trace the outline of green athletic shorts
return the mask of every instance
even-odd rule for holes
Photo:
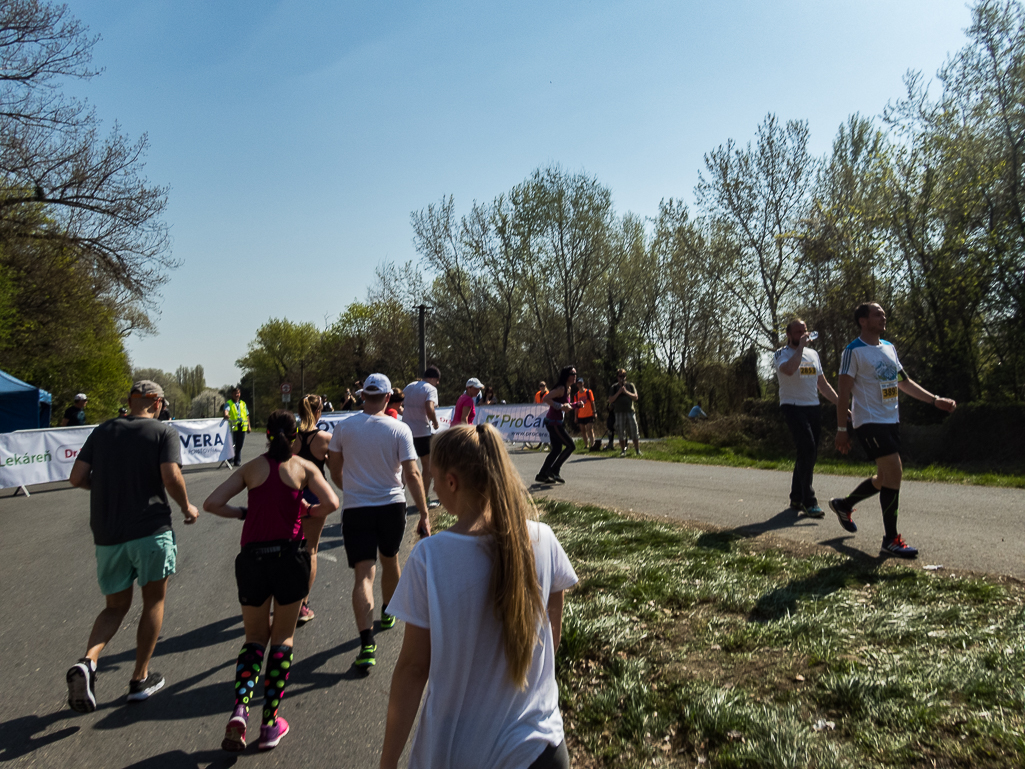
[[[101,592],[106,596],[129,589],[135,580],[141,586],[153,581],[158,581],[175,573],[176,567],[176,540],[173,530],[114,545],[96,546],[97,576]]]

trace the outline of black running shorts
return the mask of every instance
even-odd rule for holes
[[[577,417],[577,423],[581,425],[595,423],[595,419],[594,415],[589,417]]]
[[[855,429],[856,436],[870,461],[874,461],[878,458],[900,453],[900,436],[899,423],[866,423]]]
[[[414,446],[417,457],[429,456],[431,449],[431,442],[432,436],[426,436],[422,437],[413,437]]]
[[[272,595],[278,605],[287,605],[299,601],[308,595],[311,569],[311,557],[305,546],[305,540],[297,541],[280,540],[271,542],[248,543],[235,559],[235,570],[239,601],[242,606],[260,606]]]
[[[393,557],[397,555],[404,535],[406,506],[404,502],[386,505],[351,508],[342,511],[342,531],[345,550],[350,568],[362,561],[377,561],[378,552],[384,557]]]

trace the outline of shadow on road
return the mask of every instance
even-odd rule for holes
[[[241,615],[237,614],[208,624],[173,637],[163,638],[158,642],[154,656],[159,665],[159,656],[163,655],[188,652],[216,645],[242,637],[244,633]],[[109,672],[104,669],[119,663],[131,661],[134,665],[136,650],[132,648],[119,653],[100,657],[100,673]]]
[[[202,765],[211,769],[219,769],[236,765],[239,756],[226,754],[223,750],[214,749],[210,750],[200,751],[191,754],[180,750],[172,751],[128,765],[125,769],[187,769],[198,768]]]
[[[13,760],[77,733],[81,728],[76,725],[60,729],[50,734],[40,735],[52,726],[73,716],[70,711],[63,711],[43,716],[32,715],[5,721],[0,724],[0,763]]]

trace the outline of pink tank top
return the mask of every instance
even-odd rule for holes
[[[264,454],[270,466],[270,472],[266,481],[258,487],[250,489],[248,493],[248,512],[243,525],[241,540],[242,547],[253,542],[299,539],[301,530],[302,490],[289,488],[281,479],[279,473],[281,463]]]

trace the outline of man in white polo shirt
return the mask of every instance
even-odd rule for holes
[[[795,318],[786,327],[787,345],[775,352],[773,365],[778,374],[781,411],[792,434],[796,448],[796,459],[790,494],[790,508],[798,513],[803,512],[811,518],[824,518],[824,512],[818,503],[812,484],[821,429],[821,417],[818,392],[835,405],[838,396],[823,374],[820,360],[816,351],[808,346],[810,339],[806,324],[802,319]]]
[[[857,503],[879,493],[884,525],[883,552],[906,558],[916,558],[919,550],[908,545],[897,531],[900,486],[902,478],[898,405],[898,393],[902,392],[949,413],[956,409],[956,401],[931,394],[907,377],[891,343],[880,338],[886,327],[886,313],[878,303],[863,303],[855,309],[854,318],[861,335],[847,346],[842,355],[838,383],[837,415],[839,427],[835,443],[837,450],[844,454],[850,450],[850,440],[845,423],[848,402],[853,398],[851,410],[853,429],[868,458],[877,464],[877,474],[864,481],[847,497],[830,499],[829,504],[844,529],[852,533],[858,530],[851,517]]]
[[[429,499],[431,481],[430,466],[430,450],[432,435],[440,426],[436,413],[439,400],[437,387],[440,383],[440,369],[432,364],[425,369],[422,379],[409,384],[405,389],[403,421],[409,426],[413,437],[416,453],[422,464],[422,474],[425,497]],[[429,508],[437,507],[438,503],[427,502]]]
[[[394,627],[395,618],[385,611],[400,577],[398,554],[404,534],[406,506],[403,479],[410,491],[420,515],[419,528],[429,535],[430,530],[427,507],[412,434],[408,426],[384,414],[392,389],[390,380],[382,374],[373,374],[364,381],[362,390],[363,406],[362,413],[339,422],[329,444],[328,461],[332,480],[343,492],[342,533],[349,566],[355,571],[352,601],[356,623],[361,639],[361,648],[354,665],[367,670],[376,664],[376,647],[373,634],[373,589],[378,553],[382,564],[382,599],[381,630]]]

